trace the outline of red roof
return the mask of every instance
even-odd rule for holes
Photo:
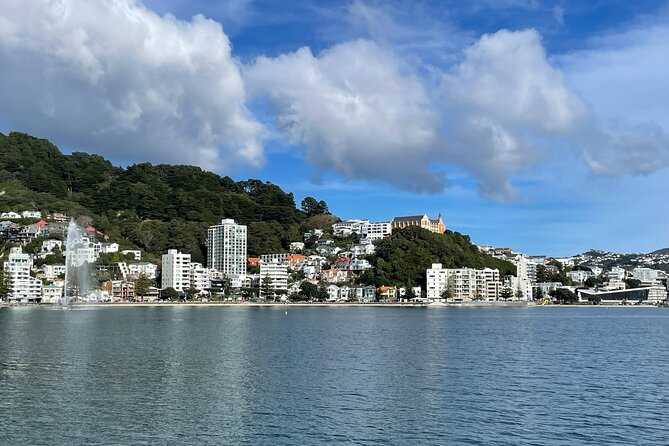
[[[84,229],[88,232],[94,232],[97,230],[94,227],[90,226],[88,226],[88,227]]]
[[[36,223],[36,226],[42,228],[48,225],[47,221],[41,220]]]

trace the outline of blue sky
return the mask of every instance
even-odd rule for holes
[[[336,216],[386,221],[396,215],[442,212],[448,228],[469,234],[475,243],[514,247],[529,254],[570,255],[592,248],[628,252],[645,252],[669,246],[669,138],[669,60],[669,3],[660,1],[542,1],[536,0],[279,2],[259,0],[204,1],[166,0],[91,2],[76,0],[23,2],[11,0],[0,14],[0,77],[0,131],[22,130],[52,140],[66,151],[79,150],[100,153],[121,165],[142,161],[196,164],[237,179],[258,178],[276,183],[300,199],[308,194],[327,201]]]

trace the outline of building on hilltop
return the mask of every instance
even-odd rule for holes
[[[442,217],[441,212],[436,219],[430,219],[427,214],[412,216],[395,217],[391,222],[392,230],[413,226],[417,226],[435,233],[444,233],[446,229]]]
[[[245,275],[247,271],[247,226],[236,224],[233,219],[223,219],[220,224],[212,226],[208,229],[207,249],[207,266],[227,275]]]
[[[161,285],[161,289],[172,288],[178,292],[182,292],[190,288],[191,282],[190,270],[191,254],[184,254],[179,252],[175,249],[170,249],[166,254],[162,256],[162,260],[161,275],[162,273]]]

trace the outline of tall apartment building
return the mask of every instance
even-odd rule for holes
[[[280,291],[285,291],[288,287],[288,280],[289,276],[287,263],[274,260],[274,261],[260,262],[260,298],[269,298],[265,294],[265,290],[269,289],[271,293],[275,295]]]
[[[181,253],[174,249],[170,249],[166,254],[162,256],[162,266],[161,270],[162,274],[161,289],[172,288],[179,292],[182,292],[190,288],[191,282],[190,268],[191,260],[191,255]]]
[[[26,302],[41,299],[41,282],[37,279],[31,277],[30,272],[33,266],[32,255],[23,253],[21,247],[11,248],[7,261],[3,265],[5,275],[11,282],[10,292],[8,298],[11,300],[17,300]]]
[[[496,269],[485,268],[480,270],[468,268],[450,269],[443,268],[441,264],[433,264],[431,268],[426,271],[427,278],[426,285],[426,297],[433,300],[440,299],[447,288],[450,294],[449,301],[483,300],[490,301],[494,301],[498,299],[501,288],[501,283],[499,279],[499,271]]]
[[[444,233],[446,229],[442,217],[441,212],[436,219],[431,219],[426,215],[428,214],[413,216],[395,217],[391,222],[392,230],[399,229],[411,226],[417,226],[435,233]]]
[[[516,279],[513,284],[515,293],[519,290],[523,295],[521,300],[531,300],[533,296],[532,291],[533,286],[536,282],[536,278],[537,264],[535,263],[529,258],[522,255],[518,255],[513,262],[517,269],[517,274]]]
[[[225,219],[218,225],[211,226],[208,231],[208,239],[207,266],[227,275],[245,275],[247,262],[247,226],[236,224],[233,219]]]

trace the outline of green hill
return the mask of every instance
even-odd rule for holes
[[[377,286],[392,284],[401,284],[407,286],[425,286],[426,269],[431,267],[431,263],[442,263],[445,268],[458,268],[462,267],[479,268],[498,268],[502,277],[511,274],[516,275],[516,268],[512,263],[494,258],[486,253],[480,252],[476,246],[472,244],[468,236],[452,231],[448,231],[444,234],[438,234],[416,227],[410,227],[394,231],[391,236],[380,241],[370,261],[375,268],[364,273],[360,280],[365,283],[371,283]]]
[[[50,141],[15,132],[7,136],[0,133],[0,210],[38,209],[49,212],[63,212],[76,217],[89,217],[96,228],[127,246],[137,246],[156,256],[173,247],[192,253],[194,261],[204,262],[207,227],[223,218],[232,218],[249,227],[249,255],[285,250],[290,242],[301,239],[300,225],[307,219],[307,215],[296,208],[293,195],[270,183],[257,180],[236,181],[192,166],[137,164],[126,169],[114,166],[102,157],[79,152],[64,156]]]
[[[0,211],[33,209],[49,212],[64,212],[79,219],[86,225],[90,223],[126,248],[139,247],[155,260],[170,248],[176,248],[192,254],[193,262],[205,261],[207,228],[223,218],[234,218],[237,222],[248,225],[248,246],[250,256],[285,251],[291,241],[301,240],[303,231],[312,228],[329,228],[337,217],[322,214],[310,217],[296,207],[294,197],[273,184],[257,180],[237,181],[191,166],[138,164],[125,168],[116,167],[102,157],[79,152],[64,156],[51,142],[21,133],[11,133],[7,136],[0,133]],[[417,285],[423,282],[426,268],[439,261],[446,267],[500,268],[502,275],[515,272],[513,265],[480,252],[467,236],[449,230],[444,234],[434,234],[418,228],[406,228],[379,242],[376,254],[371,259],[375,269],[360,279],[368,283]],[[315,202],[320,208],[327,209],[327,204]]]

